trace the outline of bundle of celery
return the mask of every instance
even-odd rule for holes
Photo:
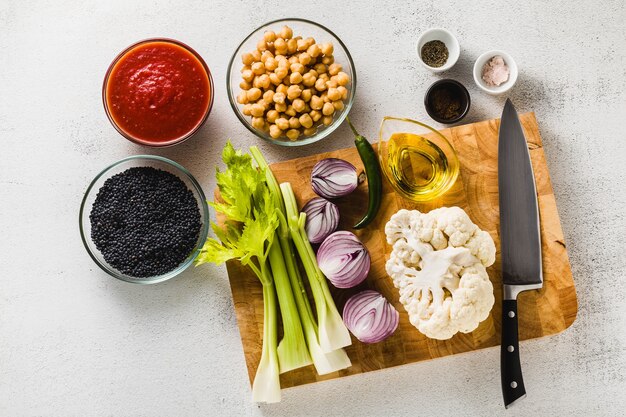
[[[231,259],[237,259],[255,273],[263,286],[264,312],[264,324],[262,354],[252,388],[254,402],[280,402],[280,388],[279,373],[313,364],[320,375],[349,367],[351,363],[343,348],[351,343],[350,336],[332,299],[325,278],[317,266],[315,256],[304,231],[304,214],[299,214],[290,184],[279,185],[258,148],[252,147],[250,151],[258,166],[254,166],[251,156],[238,151],[228,142],[221,154],[226,171],[217,170],[216,178],[222,201],[210,205],[227,218],[223,227],[213,224],[213,230],[218,239],[208,239],[197,259],[197,264],[210,263],[220,264]],[[311,288],[317,313],[317,322],[307,297],[293,247],[299,255]],[[277,341],[276,297],[278,298],[284,333],[281,342]]]

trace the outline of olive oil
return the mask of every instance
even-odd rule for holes
[[[455,169],[450,166],[448,159],[441,148],[426,138],[412,133],[393,133],[390,137],[387,144],[387,163],[391,181],[396,189],[410,199],[418,201],[423,201],[435,198],[447,190],[458,174],[458,167]]]

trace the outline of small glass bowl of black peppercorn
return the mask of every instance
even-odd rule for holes
[[[445,124],[452,124],[460,121],[466,116],[470,109],[471,101],[468,90],[458,81],[451,79],[443,79],[437,81],[430,86],[425,94],[424,103],[427,112],[431,118],[440,123]]]
[[[139,155],[123,159],[106,168],[96,176],[87,189],[80,208],[80,231],[83,242],[90,256],[100,268],[115,278],[131,283],[150,284],[165,281],[179,274],[192,264],[207,238],[209,223],[209,214],[205,196],[198,182],[185,168],[173,161],[157,156]]]

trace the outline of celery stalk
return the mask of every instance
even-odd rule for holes
[[[299,214],[294,193],[289,183],[282,183],[280,187],[286,208],[287,222],[292,240],[301,258],[314,298],[318,319],[318,340],[323,352],[330,353],[351,344],[350,335],[336,307],[325,278],[318,266],[315,254],[306,235],[304,227],[306,216],[303,212]]]
[[[277,352],[277,329],[276,296],[272,283],[272,279],[267,270],[266,263],[263,261],[261,269],[261,276],[259,276],[263,286],[264,317],[263,328],[263,332],[262,353],[252,387],[253,402],[257,402],[276,403],[281,401],[281,393],[279,373],[279,364]]]
[[[312,362],[311,357],[308,351],[298,311],[292,290],[283,255],[280,244],[276,239],[272,244],[269,254],[269,260],[271,267],[278,298],[283,325],[283,338],[279,343],[277,348],[280,374],[291,370],[310,365]]]

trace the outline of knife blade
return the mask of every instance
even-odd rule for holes
[[[511,101],[507,99],[502,113],[499,131],[498,158],[498,175],[500,218],[500,231],[503,291],[501,353],[501,379],[504,403],[507,408],[526,396],[519,354],[519,345],[517,299],[518,294],[523,291],[542,288],[543,282],[539,215],[535,180],[527,144],[517,112]]]

